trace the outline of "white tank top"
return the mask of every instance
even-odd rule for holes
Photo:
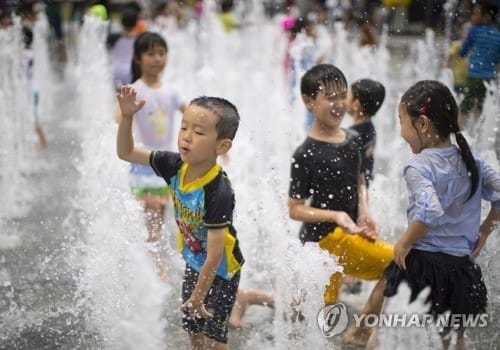
[[[135,141],[152,150],[175,150],[174,130],[172,130],[175,124],[176,113],[182,102],[177,91],[163,82],[160,88],[154,89],[147,86],[139,79],[135,82],[132,85],[137,92],[137,101],[144,100],[147,102],[142,109],[137,112],[134,118],[133,130]]]

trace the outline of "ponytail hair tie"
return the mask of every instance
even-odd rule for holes
[[[429,95],[425,100],[425,102],[421,107],[419,111],[420,111],[420,114],[427,115],[427,105],[430,103],[431,99]]]
[[[463,131],[459,130],[455,132],[455,135],[459,135],[459,134],[463,136],[462,132]]]

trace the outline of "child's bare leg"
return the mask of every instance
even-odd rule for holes
[[[362,315],[361,320],[359,327],[356,327],[356,325],[351,326],[347,331],[345,335],[344,339],[346,343],[366,346],[370,337],[372,330],[373,329],[365,327],[362,321],[365,315],[370,314],[374,314],[379,315],[381,311],[384,300],[383,294],[386,284],[385,278],[381,278],[376,284],[363,308],[360,313]]]
[[[204,347],[204,335],[201,333],[190,333],[189,336],[189,338],[192,350],[205,350]]]
[[[226,344],[219,342],[205,336],[204,339],[204,350],[228,350],[229,348]]]
[[[42,148],[47,148],[48,144],[44,131],[42,127],[39,123],[36,123],[35,126],[35,130],[38,136],[41,149]]]
[[[364,350],[375,350],[379,348],[379,328],[373,328],[370,334],[368,341],[366,345],[366,349]],[[384,299],[380,312],[381,313],[385,310],[386,306],[387,299],[384,296]]]
[[[236,296],[236,300],[231,313],[230,322],[229,320],[231,326],[237,328],[250,328],[249,325],[242,321],[242,319],[248,307],[252,305],[263,305],[274,309],[274,300],[272,296],[268,294],[263,291],[255,289],[239,289]]]
[[[145,196],[143,199],[145,210],[145,223],[147,228],[148,234],[147,242],[155,244],[155,248],[152,253],[157,269],[158,276],[164,281],[168,283],[169,278],[165,270],[164,262],[161,257],[159,243],[163,226],[163,219],[165,207],[159,198],[155,196]]]
[[[465,350],[467,349],[467,345],[465,339],[464,332],[465,334],[465,329],[461,329],[457,331],[457,339],[455,349],[458,350]],[[450,348],[451,340],[451,332],[449,328],[439,335],[441,335],[442,344],[445,350]]]
[[[271,308],[274,308],[274,298],[269,294],[261,290],[255,289],[249,289],[245,290],[240,290],[246,295],[246,299],[248,306],[253,305],[260,305],[267,306]],[[240,291],[239,289],[238,294]]]
[[[464,334],[465,333],[465,329],[462,329],[458,331],[457,341],[456,348],[458,350],[467,350],[467,346]]]
[[[444,350],[450,349],[449,348],[451,342],[449,330],[440,334],[443,347]]]

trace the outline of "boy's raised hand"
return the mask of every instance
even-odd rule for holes
[[[121,87],[120,92],[116,94],[120,109],[123,117],[131,117],[144,106],[145,102],[144,100],[137,102],[136,100],[137,96],[137,92],[129,85],[125,85]]]

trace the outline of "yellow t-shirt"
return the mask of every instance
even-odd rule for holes
[[[220,13],[219,15],[219,19],[223,25],[224,28],[226,32],[230,32],[237,27],[237,20],[233,14],[229,13]]]
[[[465,86],[467,78],[468,72],[468,64],[467,59],[463,58],[464,57],[459,56],[459,51],[462,44],[461,40],[457,40],[452,42],[449,50],[449,54],[451,58],[451,66],[453,73],[454,81],[454,85]]]
[[[95,16],[103,20],[103,21],[108,20],[108,14],[105,6],[101,4],[97,4],[90,7],[90,12]]]

